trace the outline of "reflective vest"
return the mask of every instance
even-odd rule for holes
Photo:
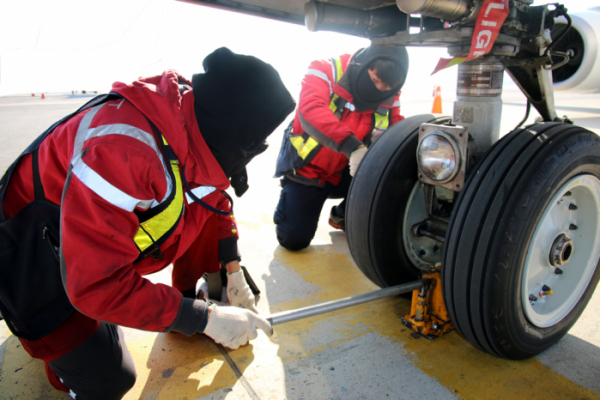
[[[178,159],[166,140],[150,120],[148,120],[153,130],[161,140],[160,148],[152,134],[134,126],[123,124],[104,125],[92,128],[89,128],[95,115],[106,103],[94,107],[82,118],[76,135],[73,156],[71,162],[71,171],[84,185],[111,204],[129,212],[135,212],[139,219],[139,228],[133,239],[140,254],[136,262],[150,255],[156,260],[163,260],[163,255],[159,248],[175,230],[182,217],[184,208],[184,190]],[[162,199],[153,199],[147,200],[134,198],[111,184],[85,164],[82,158],[85,153],[83,149],[85,141],[108,134],[124,135],[137,140],[150,147],[155,151],[163,166],[167,182],[167,192]],[[190,190],[186,193],[189,202],[197,201],[210,210],[214,212],[229,214],[211,207],[199,199],[213,192],[217,188],[210,186],[203,186]]]
[[[290,134],[289,138],[292,145],[296,150],[300,158],[304,161],[304,165],[310,161],[309,155],[314,155],[318,150],[319,143],[312,137],[305,133],[301,135],[296,135]],[[388,128],[390,123],[389,112],[389,108],[380,106],[373,112],[372,131],[364,140],[366,146],[368,147],[372,142],[376,138]],[[337,118],[341,119],[344,109],[347,108],[351,111],[354,111],[354,105],[348,102],[337,94],[333,92],[331,82],[329,82],[331,93],[332,93],[329,107]],[[334,83],[337,83],[344,73],[342,66],[342,62],[340,58],[332,58],[330,62],[334,79]],[[308,73],[329,81],[328,77],[320,71],[313,70],[309,70]]]
[[[226,215],[231,212],[216,209],[200,199],[218,189],[212,186],[200,186],[190,190],[175,154],[153,123],[147,120],[157,136],[129,124],[110,124],[90,128],[95,115],[109,101],[126,101],[121,95],[112,93],[95,97],[79,109],[54,124],[31,143],[0,179],[0,242],[4,251],[0,264],[0,310],[9,328],[16,336],[32,341],[42,338],[62,323],[75,310],[65,291],[59,263],[60,230],[59,225],[61,211],[59,206],[46,201],[39,175],[37,152],[42,141],[61,124],[85,110],[89,110],[82,118],[77,128],[69,170],[65,185],[74,174],[81,183],[112,205],[136,214],[139,220],[139,226],[133,240],[139,251],[139,257],[134,263],[149,255],[157,259],[163,259],[159,246],[165,242],[176,229],[183,215],[184,205],[184,186],[188,203],[197,202],[210,211]],[[84,144],[90,139],[114,134],[123,135],[138,140],[155,151],[163,167],[167,183],[167,190],[162,199],[136,199],[111,184],[86,164],[83,157],[87,151]],[[1,207],[7,187],[22,158],[31,154],[35,199],[7,221]],[[14,237],[24,238],[16,247]],[[8,258],[17,262],[5,262]],[[158,144],[155,137],[161,138]]]
[[[6,268],[0,270],[3,285],[0,285],[0,308],[9,328],[16,336],[32,341],[40,339],[61,324],[75,310],[64,290],[60,272],[58,250],[60,234],[59,229],[60,207],[46,201],[39,176],[37,152],[41,143],[56,127],[84,110],[90,110],[83,117],[77,129],[69,173],[75,175],[83,184],[114,206],[138,214],[139,227],[134,240],[140,254],[137,261],[149,255],[158,259],[163,257],[159,247],[176,228],[183,214],[183,187],[177,158],[162,135],[157,134],[162,140],[162,153],[153,135],[134,126],[123,124],[102,125],[94,128],[89,128],[94,116],[110,100],[126,101],[121,95],[111,94],[96,97],[75,112],[55,123],[34,141],[9,168],[0,181],[0,203],[1,243],[6,243],[7,236],[11,245],[10,254],[5,252],[4,256],[20,263],[16,269],[11,263],[4,263]],[[85,141],[93,138],[113,134],[124,135],[138,140],[155,150],[165,170],[168,190],[161,200],[145,200],[135,199],[109,183],[83,161]],[[1,209],[7,186],[21,159],[31,153],[35,200],[10,219],[6,221]],[[44,302],[23,301],[23,294],[11,288],[27,288],[27,292],[35,293],[43,297]],[[190,191],[200,197],[213,191],[214,187],[203,186]],[[26,239],[19,243],[19,252],[14,247],[14,234]],[[29,224],[23,234],[21,224]],[[31,251],[35,256],[20,256]],[[39,237],[40,241],[29,240],[29,237]]]

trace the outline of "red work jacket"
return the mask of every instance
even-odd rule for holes
[[[302,82],[302,88],[293,126],[293,135],[299,135],[306,132],[315,139],[323,146],[309,163],[296,172],[311,180],[327,181],[337,186],[341,177],[340,171],[344,169],[348,163],[350,154],[358,147],[372,130],[374,109],[362,112],[352,111],[353,106],[349,105],[344,110],[339,120],[330,109],[330,104],[333,92],[338,95],[352,105],[353,98],[349,91],[336,82],[331,60],[317,60],[310,63],[309,70]],[[392,106],[383,104],[379,107],[390,108],[391,118],[390,126],[404,118],[400,115],[399,96],[395,96]],[[344,73],[350,62],[352,55],[346,54],[340,57]]]
[[[229,181],[202,138],[195,119],[193,94],[191,89],[180,94],[178,82],[184,79],[173,71],[166,71],[163,75],[139,80],[131,84],[115,83],[112,90],[127,98],[108,102],[93,117],[89,131],[101,132],[85,142],[83,160],[88,170],[86,174],[70,174],[70,182],[65,182],[73,154],[75,136],[87,111],[80,113],[58,127],[44,140],[39,149],[39,169],[47,200],[61,206],[61,243],[69,299],[78,311],[47,336],[35,342],[21,341],[31,355],[48,361],[60,357],[83,343],[99,326],[98,320],[138,329],[161,332],[169,329],[180,311],[182,296],[180,291],[192,288],[204,272],[214,272],[220,268],[217,248],[222,241],[237,241],[237,228],[233,216],[219,216],[185,197],[182,217],[174,232],[160,248],[165,258],[157,261],[150,256],[134,264],[140,253],[133,240],[139,228],[138,215],[133,211],[143,211],[142,203],[165,198],[169,189],[165,168],[155,149],[135,138],[141,131],[151,135],[156,143],[160,143],[146,118],[153,122],[172,148],[192,190],[202,185],[211,186],[217,189],[201,199],[215,208],[228,211],[230,202],[219,192],[229,187]],[[34,199],[30,154],[21,162],[10,183],[4,203],[5,215],[9,218]],[[142,276],[162,270],[174,261],[173,287],[153,283]],[[115,191],[124,199],[141,199],[132,211],[114,201]],[[109,192],[90,185],[85,181],[94,174],[113,189]],[[62,199],[65,183],[68,187]]]

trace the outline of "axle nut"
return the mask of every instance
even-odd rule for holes
[[[558,236],[555,240],[552,246],[550,251],[549,258],[550,264],[554,267],[558,267],[566,264],[570,259],[573,253],[574,247],[572,239],[563,233]]]

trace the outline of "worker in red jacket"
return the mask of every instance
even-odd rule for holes
[[[267,148],[266,138],[293,111],[295,104],[273,67],[251,56],[238,55],[222,47],[204,59],[204,73],[194,75],[191,82],[171,70],[129,84],[115,83],[110,96],[96,100],[41,136],[11,168],[0,183],[1,223],[48,216],[57,209],[61,231],[52,233],[57,222],[48,217],[39,231],[39,240],[48,240],[59,257],[54,265],[49,258],[0,268],[0,307],[8,325],[32,357],[44,360],[50,382],[57,388],[86,399],[120,399],[135,383],[135,369],[118,325],[155,332],[203,333],[229,348],[236,348],[257,337],[257,328],[272,334],[270,324],[256,312],[255,299],[240,269],[240,257],[237,246],[238,234],[231,199],[224,190],[232,185],[239,196],[247,189],[246,164]],[[203,274],[219,271],[223,264],[227,270],[229,306],[210,305],[196,296],[196,283]],[[172,286],[154,284],[142,276],[162,270],[173,263]],[[45,246],[30,245],[33,254],[43,254]]]
[[[281,245],[290,250],[299,250],[308,246],[314,236],[323,204],[327,198],[344,198],[342,202],[331,210],[329,224],[336,228],[345,230],[345,201],[350,183],[369,145],[388,127],[404,118],[399,111],[399,92],[405,80],[408,69],[408,53],[404,47],[371,46],[360,50],[353,55],[346,54],[336,59],[313,61],[302,83],[299,102],[295,117],[285,133],[277,162],[276,177],[282,177],[280,199],[274,214],[277,238]]]

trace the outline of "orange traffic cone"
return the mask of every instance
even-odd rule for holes
[[[434,91],[434,100],[432,109],[432,113],[437,114],[441,114],[442,112],[442,104],[441,91],[441,87],[437,86]]]
[[[42,100],[43,99],[45,99],[45,95],[43,92],[41,95]]]

